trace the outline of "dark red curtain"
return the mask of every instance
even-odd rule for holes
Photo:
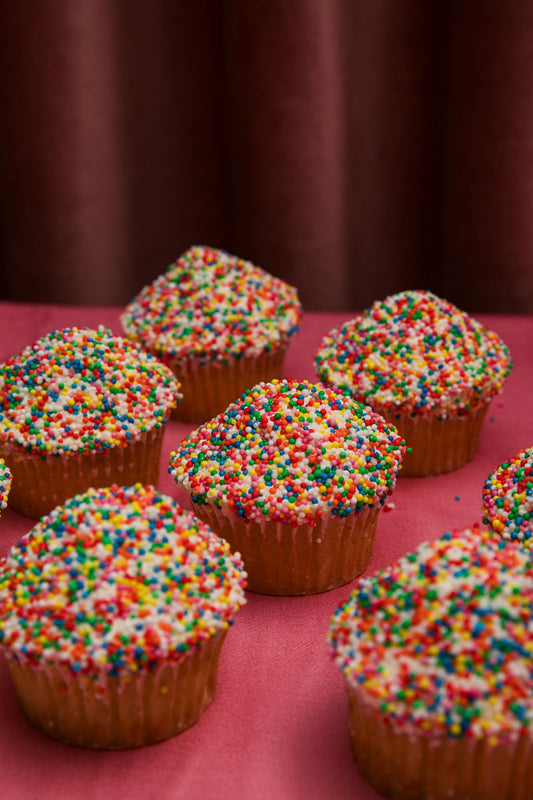
[[[2,6],[0,37],[0,297],[15,300],[122,305],[192,243],[218,246],[249,259],[297,286],[306,309],[360,309],[389,293],[410,288],[429,288],[470,311],[533,313],[533,6],[530,2],[394,0],[102,0],[8,0]]]

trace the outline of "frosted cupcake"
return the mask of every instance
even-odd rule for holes
[[[170,370],[137,344],[113,335],[106,329],[68,328],[51,332],[0,365],[0,455],[10,468],[14,479],[8,502],[15,510],[37,519],[68,498],[91,487],[140,482],[156,484],[159,476],[159,463],[164,426],[179,398],[179,384]]]
[[[7,506],[8,502],[8,497],[10,492],[12,481],[12,476],[9,468],[0,457],[0,515]]]
[[[121,318],[124,331],[171,367],[182,385],[183,398],[174,415],[189,422],[204,422],[222,411],[244,391],[261,381],[280,377],[285,353],[291,338],[298,328],[301,311],[296,289],[251,263],[216,248],[195,246],[186,251],[168,270],[140,292],[127,307]]]
[[[505,540],[518,541],[528,548],[533,547],[533,448],[520,450],[514,457],[500,465],[485,481],[482,492],[482,509],[485,523]]]
[[[225,411],[187,436],[170,456],[169,472],[190,497],[196,514],[229,542],[233,550],[241,553],[248,576],[249,590],[270,594],[293,595],[321,592],[346,583],[365,570],[371,556],[379,512],[395,485],[406,446],[394,427],[376,414],[337,390],[304,381],[285,380],[256,385]]]
[[[139,747],[167,739],[193,725],[214,697],[219,655],[229,624],[244,601],[245,576],[239,556],[230,554],[228,545],[174,501],[148,487],[137,486],[91,490],[72,499],[41,520],[0,562],[0,649],[4,652],[20,703],[30,721],[52,737],[87,748],[112,749]]]
[[[402,475],[419,476],[437,474],[457,469],[472,458],[477,448],[484,419],[492,398],[502,390],[503,383],[512,367],[508,348],[497,335],[449,302],[425,291],[406,291],[377,302],[361,315],[330,332],[323,340],[315,359],[318,376],[327,383],[347,389],[357,400],[367,403],[396,426],[411,449],[405,459]]]
[[[430,542],[371,577],[359,580],[350,598],[336,612],[332,620],[329,640],[334,658],[342,671],[348,696],[352,746],[359,769],[380,793],[398,800],[516,800],[531,797],[533,789],[533,641],[531,635],[531,609],[533,601],[533,570],[529,553],[518,545],[508,544],[475,527]]]

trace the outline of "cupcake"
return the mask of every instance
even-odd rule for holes
[[[171,453],[169,472],[190,497],[194,512],[229,542],[232,549],[241,553],[248,576],[248,588],[256,592],[278,595],[300,595],[322,592],[346,583],[365,570],[372,552],[379,511],[395,485],[405,446],[395,428],[375,413],[339,391],[306,381],[284,380],[258,384],[214,419],[196,429]]]
[[[97,330],[72,328],[52,332],[0,365],[0,455],[12,471],[13,483],[8,503],[17,511],[37,519],[68,498],[93,486],[106,486],[116,482],[124,485],[139,482],[156,485],[159,474],[159,464],[164,425],[179,398],[179,384],[171,371],[139,346],[101,327]]]
[[[315,358],[317,374],[326,383],[347,389],[357,400],[368,404],[397,427],[411,449],[404,461],[402,476],[424,476],[451,471],[468,462],[476,452],[484,419],[492,398],[502,390],[502,385],[512,366],[508,348],[497,335],[449,302],[425,291],[407,291],[387,297],[338,329],[331,330],[323,340]]]
[[[471,530],[457,531],[426,544],[372,576],[358,581],[351,597],[334,612],[328,638],[334,659],[342,671],[348,697],[352,747],[360,772],[385,796],[399,800],[512,800],[531,798],[533,791],[533,640],[531,634],[531,610],[533,603],[533,567],[526,549],[501,541],[475,525]]]
[[[0,515],[7,506],[8,502],[8,497],[10,492],[12,481],[12,477],[10,469],[0,457]]]
[[[173,737],[193,725],[211,702],[215,693],[218,661],[225,635],[236,611],[244,602],[245,577],[239,555],[231,555],[227,544],[170,498],[140,484],[123,488],[115,486],[79,494],[44,517],[0,562],[0,648],[4,653],[19,701],[30,722],[46,733],[69,744],[98,749],[119,749],[140,747]]]
[[[521,451],[511,459],[500,465],[485,481],[482,492],[482,510],[484,515],[483,522],[504,539],[522,542],[528,548],[533,547],[533,447]]]
[[[249,262],[215,248],[194,246],[188,250],[150,285],[146,286],[128,306],[120,320],[128,336],[137,340],[170,367],[177,376],[183,388],[183,399],[175,413],[175,417],[187,422],[200,423],[210,419],[258,382],[280,377],[285,353],[291,337],[298,329],[301,311],[296,289]]]

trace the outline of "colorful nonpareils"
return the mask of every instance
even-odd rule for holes
[[[179,400],[179,387],[175,378],[167,368],[139,346],[101,327],[95,330],[84,328],[69,328],[52,332],[0,365],[0,446],[15,445],[27,451],[45,454],[49,453],[98,452],[114,446],[125,446],[148,430],[165,422],[171,409]]]
[[[197,505],[209,503],[221,508],[228,507],[247,521],[259,520],[264,517],[292,525],[305,524],[313,525],[320,516],[325,514],[343,517],[367,507],[381,506],[394,487],[406,447],[394,427],[372,411],[337,390],[305,381],[283,380],[259,385],[253,388],[221,414],[194,431],[180,443],[170,457],[170,473],[188,492]]]
[[[533,448],[520,450],[515,456],[501,464],[485,481],[482,492],[482,509],[485,523],[505,540],[521,542],[526,548],[533,547]]]

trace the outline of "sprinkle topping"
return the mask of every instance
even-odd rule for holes
[[[440,418],[462,415],[501,391],[503,381],[513,366],[507,347],[496,333],[490,331],[451,303],[425,291],[408,291],[393,295],[375,303],[360,316],[331,331],[323,340],[315,359],[317,374],[325,382],[347,389],[359,401],[368,403],[380,411],[402,410],[421,415],[436,408]]]
[[[206,361],[223,360],[230,356],[251,355],[278,348],[287,343],[289,337],[298,330],[301,311],[296,289],[251,263],[221,250],[194,245],[151,284],[145,287],[127,307],[121,319],[125,332],[162,357],[169,355]]]
[[[8,497],[11,487],[12,479],[12,475],[9,467],[5,464],[4,460],[0,458],[0,514],[7,506]]]
[[[533,447],[520,451],[516,456],[500,465],[496,471],[490,474],[485,482],[482,493],[482,509],[485,516],[483,521],[506,540],[518,540],[529,548],[533,548]]]
[[[304,381],[275,380],[256,385],[222,413],[191,433],[170,456],[169,472],[188,493],[196,504],[211,504],[222,509],[228,508],[248,521],[259,520],[264,517],[292,525],[313,524],[327,512],[342,517],[366,507],[381,506],[394,486],[406,447],[395,428],[378,415],[340,391]]]
[[[82,451],[100,451],[115,445],[125,446],[148,430],[165,423],[170,411],[180,398],[178,382],[170,370],[137,344],[113,335],[101,326],[98,330],[71,328],[53,331],[0,365],[0,442],[17,444],[29,451],[60,453]]]
[[[331,622],[329,641],[332,652],[346,679],[353,687],[359,687],[384,715],[400,726],[404,724],[454,737],[516,736],[530,726],[533,718],[533,645],[531,611],[533,600],[533,568],[529,553],[518,545],[508,544],[475,525],[471,530],[450,532],[435,541],[422,544],[417,550],[370,577],[360,579],[353,594],[335,613]]]
[[[0,562],[0,648],[36,664],[63,664],[73,671],[92,676],[149,668],[164,659],[179,660],[192,648],[230,625],[233,613],[244,603],[245,576],[239,554],[230,554],[229,545],[173,500],[139,484],[132,487],[91,490],[72,499],[43,518]]]

